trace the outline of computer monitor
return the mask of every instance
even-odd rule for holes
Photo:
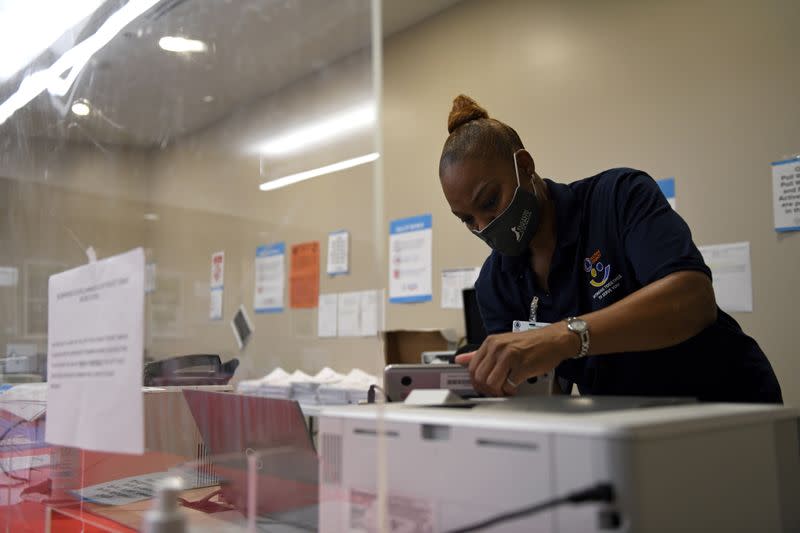
[[[465,321],[465,325],[467,344],[472,345],[481,345],[487,335],[478,306],[476,292],[474,288],[463,289],[463,305]]]

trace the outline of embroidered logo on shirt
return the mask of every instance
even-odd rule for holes
[[[585,258],[583,264],[584,269],[590,276],[589,282],[591,286],[597,288],[592,294],[592,298],[600,302],[605,299],[620,287],[622,275],[618,274],[613,278],[611,278],[611,265],[601,263],[602,254],[598,248],[589,258]]]
[[[609,281],[611,270],[611,266],[608,264],[604,265],[600,260],[602,256],[600,251],[598,248],[591,257],[584,259],[584,271],[590,274],[591,278],[588,282],[594,287],[602,287]]]

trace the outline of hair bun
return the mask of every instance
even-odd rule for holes
[[[463,94],[461,94],[454,99],[451,111],[448,117],[448,133],[451,133],[459,127],[473,120],[489,118],[487,111],[479,105],[471,98]]]

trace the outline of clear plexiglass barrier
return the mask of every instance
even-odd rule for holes
[[[69,1],[5,2],[0,9],[0,185],[0,531],[156,531],[178,514],[190,531],[272,531],[317,530],[319,494],[314,415],[320,404],[358,403],[380,376],[384,365],[381,338],[386,279],[379,126],[381,3],[377,0],[91,0]],[[398,13],[394,28],[413,23],[413,13]],[[350,316],[350,325],[336,322],[337,313]]]

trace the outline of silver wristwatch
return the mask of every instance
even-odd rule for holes
[[[579,353],[572,358],[582,358],[588,354],[590,343],[590,338],[588,324],[582,319],[575,317],[566,318],[567,329],[579,336],[581,346]]]

